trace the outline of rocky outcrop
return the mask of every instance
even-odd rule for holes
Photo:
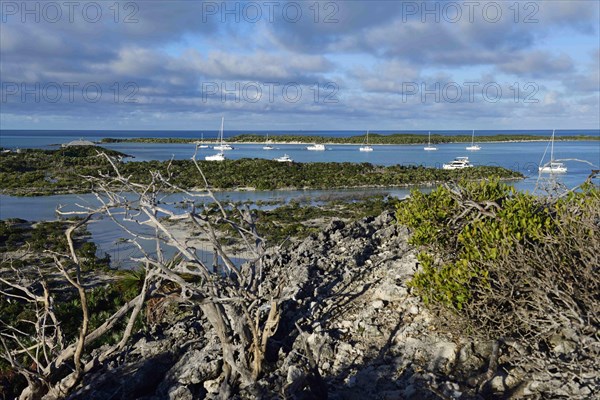
[[[284,250],[268,252],[265,261],[268,277],[285,274],[288,282],[282,289],[282,315],[278,330],[269,342],[266,367],[256,385],[240,389],[234,398],[357,399],[402,399],[477,398],[476,392],[501,398],[513,394],[518,398],[534,392],[539,382],[526,381],[516,373],[497,373],[487,376],[485,391],[481,390],[481,376],[486,374],[494,343],[473,343],[436,329],[431,315],[418,298],[412,295],[407,282],[418,269],[416,250],[408,244],[408,230],[396,225],[392,213],[384,213],[378,217],[351,223],[333,221],[320,232]],[[198,310],[181,307],[148,332],[139,334],[124,357],[111,361],[87,377],[72,398],[110,399],[218,399],[219,377],[222,364],[218,339]],[[584,392],[593,397],[595,388],[577,386],[569,394],[573,398]],[[557,341],[557,346],[567,351],[567,344]]]

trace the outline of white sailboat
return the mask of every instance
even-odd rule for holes
[[[545,156],[545,152],[540,162],[539,173],[567,173],[567,168],[564,164],[560,162],[556,162],[554,159],[554,144],[555,130],[553,130],[551,141],[551,151],[550,160],[547,164],[542,164],[543,160]]]
[[[226,143],[224,143],[224,135],[223,131],[224,121],[224,117],[222,117],[221,127],[220,132],[220,143],[219,145],[212,147],[216,150],[224,151],[229,150],[233,150],[233,147]]]
[[[203,137],[203,133],[201,133],[201,140],[199,141],[194,142],[197,148],[202,149],[208,148],[209,146],[205,144],[204,145]]]
[[[474,143],[474,133],[475,131],[473,129],[472,136],[472,142],[470,146],[466,147],[466,150],[473,151],[477,151],[481,149],[481,147],[475,144]]]
[[[364,152],[371,152],[373,151],[373,147],[369,145],[368,139],[369,135],[369,131],[367,131],[366,137],[366,141],[364,145],[362,145],[359,149],[359,151]]]
[[[434,151],[438,150],[437,147],[431,145],[431,133],[429,130],[429,134],[428,145],[424,147],[424,150],[427,151]]]
[[[214,149],[219,150],[220,150],[220,152],[216,154],[208,156],[205,156],[205,160],[208,161],[224,161],[225,157],[223,152],[224,148],[223,139],[223,133],[224,117],[222,117],[221,127],[220,132],[220,145],[218,146],[214,146]]]
[[[274,148],[275,147],[271,146],[271,141],[270,143],[268,136],[268,132],[267,134],[265,144],[262,148],[264,150],[273,150]]]

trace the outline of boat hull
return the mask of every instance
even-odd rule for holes
[[[469,168],[473,167],[473,165],[462,165],[462,166],[447,164],[443,164],[443,169],[448,170],[453,170]]]
[[[544,173],[567,173],[567,168],[565,167],[539,167],[539,172]]]
[[[225,159],[224,155],[220,153],[218,154],[213,155],[209,156],[206,156],[205,159],[207,161],[224,161]]]

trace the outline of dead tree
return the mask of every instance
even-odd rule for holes
[[[267,280],[263,263],[265,243],[257,233],[255,215],[248,209],[242,210],[231,205],[226,207],[216,199],[194,155],[192,159],[198,174],[196,178],[203,189],[194,193],[173,185],[170,165],[163,171],[150,171],[149,182],[139,183],[121,173],[118,162],[102,153],[113,167],[111,173],[85,177],[95,188],[96,198],[101,205],[92,211],[100,211],[129,235],[129,239],[138,249],[141,255],[134,260],[146,266],[147,273],[152,275],[157,286],[168,283],[178,285],[181,300],[199,308],[214,330],[221,343],[223,363],[221,374],[221,396],[225,398],[237,388],[252,385],[261,376],[268,340],[276,331],[279,323],[281,302],[279,290],[286,278],[282,276]],[[173,224],[186,224],[186,238],[202,236],[214,248],[223,262],[223,271],[214,274],[211,264],[204,262],[196,250],[174,232]],[[241,266],[236,266],[222,242],[224,225],[228,227],[250,256]],[[182,193],[183,200],[170,202],[165,193]],[[196,206],[198,200],[205,200],[215,210],[208,212],[209,205]],[[89,214],[91,208],[63,214]],[[166,257],[165,252],[170,249],[176,252],[175,257]],[[148,241],[152,241],[152,252],[148,248]]]
[[[132,332],[133,325],[142,308],[145,299],[148,293],[148,284],[153,278],[152,274],[147,275],[140,293],[103,321],[99,327],[90,331],[89,326],[90,319],[87,296],[87,289],[79,258],[76,254],[72,236],[74,231],[88,221],[94,213],[90,212],[85,218],[72,224],[65,232],[70,254],[63,255],[53,252],[54,265],[60,272],[65,283],[75,289],[80,302],[82,317],[78,336],[74,338],[65,337],[55,310],[56,294],[39,266],[32,266],[37,272],[37,279],[32,280],[13,267],[14,279],[0,278],[1,286],[0,293],[8,299],[28,303],[34,311],[32,319],[17,322],[33,327],[33,331],[21,329],[10,321],[1,321],[0,326],[1,357],[5,359],[14,370],[24,376],[28,384],[20,395],[19,399],[57,399],[65,397],[78,383],[85,373],[89,372],[92,368],[123,349]],[[121,334],[121,338],[118,343],[105,349],[93,357],[87,352],[99,338],[109,333],[114,333],[115,326],[119,321],[128,316],[127,327]]]

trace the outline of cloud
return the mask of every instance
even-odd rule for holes
[[[368,68],[363,66],[357,67],[349,71],[349,76],[364,90],[368,92],[373,92],[394,93],[398,94],[402,92],[404,82],[413,82],[419,79],[421,72],[419,68],[401,61],[393,60],[391,61],[386,61],[376,64],[373,68]]]
[[[554,55],[547,51],[533,51],[531,52],[522,52],[516,54],[508,60],[499,63],[498,68],[500,71],[525,77],[540,78],[558,78],[563,77],[575,70],[575,65],[572,59],[567,54]]]
[[[581,93],[595,93],[598,95],[600,92],[600,50],[598,48],[591,52],[589,62],[582,66],[582,71],[580,72],[564,76],[562,80],[562,83],[567,92],[576,94]]]
[[[195,124],[201,115],[236,114],[231,123],[284,126],[286,121],[306,127],[321,122],[336,128],[351,127],[363,120],[392,126],[397,119],[416,126],[431,123],[432,114],[457,125],[464,120],[517,122],[523,115],[534,120],[539,116],[562,115],[574,124],[598,124],[598,111],[585,104],[596,104],[600,87],[598,57],[598,2],[520,2],[518,17],[514,13],[514,2],[501,2],[502,18],[492,23],[491,13],[481,14],[487,2],[480,2],[471,22],[465,8],[460,19],[452,23],[444,12],[452,2],[327,1],[315,2],[278,2],[271,21],[262,2],[262,19],[256,23],[248,23],[248,15],[223,14],[223,7],[238,7],[239,13],[252,2],[117,2],[119,15],[114,14],[115,2],[97,2],[102,8],[102,19],[92,24],[79,13],[72,22],[64,18],[56,23],[21,21],[20,16],[8,16],[0,26],[0,72],[3,85],[1,118],[15,127],[36,120],[41,124],[88,126],[86,120],[129,126],[139,124]],[[495,104],[484,101],[479,95],[473,103],[464,95],[456,102],[442,101],[426,104],[420,101],[403,102],[402,93],[404,82],[447,85],[456,82],[465,90],[464,81],[493,82],[501,76],[508,81],[499,83],[506,99]],[[541,104],[527,105],[509,100],[514,81],[522,85],[532,80],[539,84]],[[227,92],[249,83],[268,91],[267,83],[276,83],[273,101],[265,101],[266,91],[260,101],[252,102],[252,89],[238,102]],[[62,99],[53,103],[43,88],[67,82],[79,83],[71,103],[65,89]],[[304,93],[297,103],[284,99],[281,91],[285,84],[296,84]],[[81,91],[86,84],[97,84],[103,92],[98,101],[89,101]],[[30,89],[40,85],[37,102],[34,95],[9,94],[17,84]],[[292,7],[301,7],[301,18],[291,22]],[[585,40],[567,45],[562,34]],[[334,92],[338,103],[323,101]],[[206,84],[211,84],[211,96],[204,98]],[[424,7],[435,8],[434,15],[424,13]],[[211,4],[217,7],[216,13],[206,12]],[[336,90],[323,85],[333,81]],[[579,117],[568,119],[568,111]],[[528,17],[538,22],[525,23]],[[580,54],[593,54],[591,59]]]

